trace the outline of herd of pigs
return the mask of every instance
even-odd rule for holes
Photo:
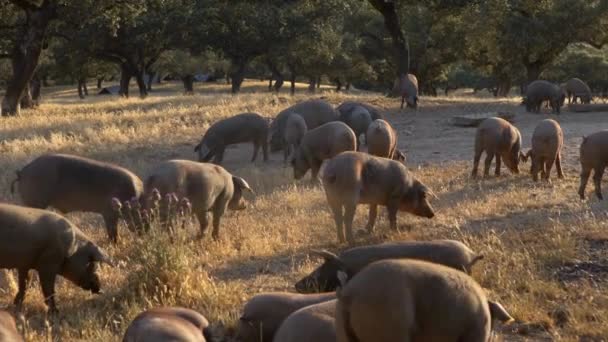
[[[50,315],[56,312],[54,284],[58,274],[85,290],[98,293],[101,287],[96,270],[100,263],[114,265],[112,258],[65,217],[45,209],[50,206],[62,213],[77,211],[99,213],[103,217],[109,239],[116,243],[120,218],[138,216],[138,221],[126,224],[129,229],[142,233],[152,204],[164,200],[175,207],[187,208],[199,219],[201,239],[209,223],[208,213],[212,212],[213,238],[219,238],[220,220],[226,209],[241,210],[246,208],[243,192],[253,191],[246,180],[231,174],[220,165],[227,145],[253,142],[253,162],[261,147],[265,161],[270,151],[283,150],[285,162],[290,162],[296,179],[301,179],[310,169],[313,181],[320,179],[334,218],[338,242],[353,242],[353,218],[358,204],[369,204],[368,232],[373,233],[378,205],[386,206],[391,229],[397,229],[397,212],[402,211],[430,219],[435,215],[430,202],[435,194],[405,167],[406,157],[397,147],[397,133],[373,105],[349,101],[335,107],[321,99],[302,101],[282,111],[271,121],[255,113],[240,114],[217,122],[210,126],[195,149],[199,161],[177,160],[164,161],[151,169],[144,182],[132,172],[117,165],[66,154],[44,154],[18,170],[10,192],[17,190],[23,205],[0,204],[0,268],[18,270],[18,292],[13,302],[19,310],[24,300],[30,270],[36,270]],[[495,321],[506,322],[514,320],[501,305],[488,299],[480,286],[470,275],[472,266],[483,257],[460,242],[452,240],[398,242],[352,248],[337,255],[327,251],[312,252],[324,260],[323,264],[295,285],[296,293],[265,293],[254,296],[244,306],[238,326],[237,339],[245,342],[276,341],[280,342],[331,341],[489,341]],[[540,121],[533,134],[531,151],[522,153],[522,137],[515,126],[500,118],[488,118],[479,125],[475,139],[473,177],[477,176],[481,154],[486,153],[484,175],[488,176],[493,158],[496,164],[495,174],[499,176],[502,162],[514,173],[519,173],[519,164],[530,159],[532,179],[548,179],[554,163],[559,177],[563,177],[560,152],[563,144],[563,133],[558,123],[550,119]],[[212,341],[208,321],[198,312],[186,308],[162,307],[148,310],[137,316],[126,331],[123,341]],[[584,138],[580,150],[581,171],[580,197],[584,198],[587,180],[593,169],[596,194],[601,199],[601,178],[608,159],[608,133],[607,129]],[[7,312],[0,312],[0,340],[21,341],[13,319]]]

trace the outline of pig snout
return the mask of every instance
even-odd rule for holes
[[[435,215],[433,208],[427,200],[422,200],[424,201],[421,201],[420,205],[416,214],[423,217],[429,218],[429,219],[434,217]]]

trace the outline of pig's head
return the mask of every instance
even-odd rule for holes
[[[294,172],[294,178],[297,180],[303,178],[310,168],[311,165],[307,151],[303,146],[299,146],[294,153],[291,162]]]
[[[404,164],[406,163],[406,155],[401,151],[397,149],[395,149],[392,159],[400,162]]]
[[[429,201],[429,197],[435,197],[434,193],[426,186],[419,181],[415,180],[410,188],[400,197],[400,210],[408,212],[418,216],[429,218],[433,218],[435,214],[433,209]]]
[[[336,255],[330,252],[324,250],[322,251],[313,251],[312,254],[322,257],[324,259],[324,263],[307,276],[298,281],[295,285],[296,291],[302,293],[327,292],[336,290],[337,287],[341,285],[337,275],[339,271],[345,272],[350,278],[353,275],[341,259]]]
[[[113,267],[114,265],[108,255],[93,243],[89,241],[78,248],[74,254],[67,258],[62,270],[62,276],[83,289],[88,290],[95,294],[100,293],[101,287],[101,283],[97,271],[97,263],[105,263]]]
[[[520,153],[520,162],[525,163],[530,159],[531,165],[530,169],[530,173],[532,176],[534,181],[538,181],[538,173],[541,171],[542,167],[541,163],[535,158],[534,159],[534,154],[532,149],[530,149],[527,154]]]
[[[195,146],[194,151],[198,153],[198,162],[208,162],[213,156],[213,150],[216,143],[216,137],[212,132],[208,132],[203,138],[199,144]]]
[[[246,191],[253,193],[253,191],[249,185],[244,179],[239,177],[233,176],[232,179],[234,188],[234,192],[232,198],[228,204],[228,208],[232,210],[244,210],[247,206],[243,194]]]

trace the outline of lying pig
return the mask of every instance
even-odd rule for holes
[[[585,199],[585,189],[592,170],[594,171],[594,175],[593,179],[595,186],[595,193],[598,199],[603,200],[601,189],[601,180],[605,169],[608,164],[608,130],[603,130],[583,138],[580,148],[581,178],[580,182],[579,193],[581,199]]]
[[[145,185],[146,193],[145,198],[150,198],[155,189],[163,195],[173,193],[181,199],[186,197],[192,205],[192,211],[198,218],[200,225],[200,238],[203,237],[208,225],[208,211],[213,212],[213,228],[212,237],[217,240],[219,236],[220,221],[226,209],[237,210],[242,210],[246,208],[243,191],[253,191],[244,179],[232,175],[219,165],[183,160],[170,160],[158,164],[147,177]]]
[[[470,274],[472,266],[478,261],[483,259],[483,255],[477,254],[461,242],[453,240],[435,240],[433,241],[410,241],[364,246],[352,248],[336,255],[327,251],[319,251],[313,252],[324,259],[324,263],[307,276],[303,278],[295,284],[296,291],[303,293],[335,291],[340,284],[337,275],[338,271],[344,272],[349,279],[370,263],[385,259],[400,259],[405,258],[423,260],[444,265]]]
[[[311,169],[312,180],[316,179],[320,168],[324,160],[331,158],[343,151],[351,151],[356,149],[356,136],[352,129],[342,122],[329,122],[314,129],[310,130],[305,134],[299,147],[297,148],[291,163],[294,170],[294,179],[300,179]]]
[[[275,342],[336,342],[335,317],[335,309],[337,301],[335,299],[330,301],[325,302],[305,307],[289,315],[281,325],[273,340]]]
[[[18,188],[22,201],[25,206],[43,209],[51,206],[63,213],[78,211],[98,213],[102,215],[106,226],[108,236],[112,242],[116,242],[118,237],[117,227],[119,216],[112,208],[111,203],[113,197],[117,198],[122,201],[140,197],[143,191],[143,185],[140,178],[128,170],[112,164],[76,156],[63,154],[46,154],[35,159],[17,173],[17,178],[11,185],[11,192],[14,192],[14,183],[19,182]]]
[[[504,119],[496,117],[492,117],[482,121],[477,130],[475,142],[475,148],[474,163],[472,173],[472,177],[477,177],[479,161],[484,150],[486,154],[484,172],[484,176],[488,176],[491,163],[493,158],[496,158],[495,176],[500,176],[501,159],[509,169],[515,174],[519,174],[519,162],[523,155],[520,151],[521,149],[521,136],[519,130]]]
[[[534,181],[538,181],[538,174],[540,171],[542,179],[549,180],[551,169],[555,163],[559,179],[563,178],[564,176],[561,164],[561,151],[563,144],[563,133],[559,123],[551,119],[545,119],[538,124],[533,132],[532,141],[532,147],[523,158],[523,162],[530,158],[531,160],[531,174]]]
[[[28,270],[37,270],[45,300],[51,314],[57,311],[54,298],[56,277],[60,275],[80,287],[93,293],[100,293],[100,281],[97,272],[97,264],[101,262],[113,265],[109,257],[93,242],[83,233],[69,221],[60,215],[46,210],[31,208],[8,204],[0,204],[0,268],[18,270],[18,282],[19,290],[13,302],[19,307],[22,305],[29,280]]]
[[[287,159],[292,152],[295,151],[300,144],[304,136],[308,129],[305,121],[300,115],[296,113],[292,113],[287,119],[285,130],[285,134],[284,139],[285,146],[283,147],[284,153],[284,160],[287,161]]]
[[[196,311],[190,309],[178,307],[163,307],[150,309],[139,314],[131,323],[127,329],[123,338],[122,342],[154,342],[177,341],[200,342],[208,342],[212,341],[210,333],[208,330],[209,323],[205,317]]]
[[[214,123],[205,133],[200,143],[194,147],[194,151],[198,152],[199,162],[207,162],[213,158],[215,164],[221,164],[226,146],[239,143],[252,142],[254,147],[253,154],[251,161],[255,161],[261,145],[264,157],[264,161],[268,161],[268,144],[267,140],[268,136],[269,126],[268,120],[260,115],[255,113],[243,113]]]
[[[349,242],[353,241],[352,230],[352,224],[357,204],[370,204],[369,219],[366,229],[372,233],[377,215],[377,205],[387,206],[391,229],[397,230],[396,216],[398,211],[405,211],[415,215],[430,218],[435,216],[427,197],[433,192],[411,174],[403,164],[389,159],[381,158],[358,152],[344,152],[328,161],[321,178],[329,205],[333,213],[336,225],[338,240],[344,243],[344,235],[343,224],[346,231],[346,237]]]
[[[239,321],[238,328],[237,339],[242,342],[271,342],[282,323],[290,314],[302,308],[312,305],[329,301],[335,299],[335,293],[311,294],[300,294],[276,292],[259,294],[251,298],[244,307],[242,316]]]
[[[7,312],[3,310],[0,310],[0,341],[7,342],[22,342],[23,340],[17,329],[15,321],[13,317]]]
[[[369,265],[348,282],[344,286],[338,293],[338,303],[336,309],[336,330],[338,342],[449,341],[474,341],[483,342],[490,341],[493,318],[507,323],[513,320],[500,304],[489,301],[480,285],[468,275],[442,265],[416,260],[400,259],[402,260],[382,260]]]
[[[397,133],[389,123],[384,120],[380,119],[372,122],[369,126],[366,133],[366,141],[368,148],[368,153],[375,156],[387,158],[400,161],[405,163],[406,159],[405,155],[397,149],[397,139],[398,141]]]

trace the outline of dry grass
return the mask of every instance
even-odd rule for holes
[[[460,239],[487,257],[475,267],[474,277],[517,318],[517,323],[499,330],[502,340],[579,340],[602,340],[608,337],[608,222],[605,203],[578,201],[575,191],[578,181],[575,155],[578,132],[598,127],[602,116],[589,116],[579,125],[580,116],[561,116],[567,137],[566,156],[568,179],[550,184],[535,184],[525,175],[475,180],[468,178],[473,130],[452,128],[444,122],[452,113],[505,109],[520,112],[516,99],[499,102],[492,99],[462,96],[427,99],[418,113],[394,114],[397,101],[366,93],[345,94],[325,93],[333,104],[352,97],[390,108],[388,119],[400,129],[402,146],[408,150],[412,170],[440,196],[434,203],[439,214],[431,221],[400,214],[400,223],[412,231],[391,232],[384,217],[379,221],[376,235],[361,240],[360,244],[394,240],[446,238]],[[130,320],[141,310],[157,305],[182,305],[201,311],[212,322],[215,335],[229,341],[242,304],[254,293],[271,290],[291,291],[294,281],[311,270],[318,261],[309,259],[306,252],[314,248],[343,249],[335,243],[335,232],[321,187],[295,181],[277,153],[270,163],[248,163],[252,147],[244,146],[228,150],[225,168],[246,179],[258,193],[246,211],[229,213],[222,222],[221,241],[196,240],[196,221],[183,230],[172,244],[164,233],[138,237],[123,229],[119,244],[109,245],[99,216],[86,214],[68,215],[120,263],[116,268],[103,267],[101,271],[105,294],[96,297],[60,280],[58,287],[59,318],[45,324],[45,309],[38,285],[28,291],[22,323],[28,340],[97,341],[119,341]],[[270,116],[306,96],[287,97],[288,103],[279,104],[273,96],[261,91],[263,84],[250,82],[246,93],[235,97],[226,94],[226,86],[205,86],[204,95],[178,96],[177,86],[167,84],[145,101],[135,99],[110,101],[108,97],[96,97],[80,102],[71,89],[54,89],[41,109],[0,120],[0,200],[19,202],[8,190],[16,170],[41,153],[62,151],[123,164],[143,177],[156,162],[170,158],[194,159],[192,148],[211,121],[245,111],[255,111]],[[522,132],[527,139],[537,117],[521,115]],[[0,291],[0,304],[12,303],[13,290]],[[359,209],[355,226],[362,227],[366,218],[364,208]]]

